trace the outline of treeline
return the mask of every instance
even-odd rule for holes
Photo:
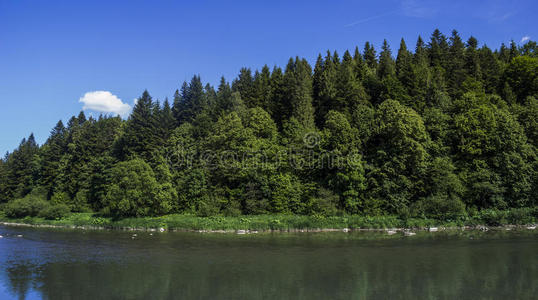
[[[355,214],[455,219],[485,209],[536,207],[538,191],[538,56],[536,42],[530,41],[519,47],[515,43],[492,50],[471,36],[465,43],[455,30],[449,38],[436,29],[427,43],[420,36],[412,52],[403,39],[395,56],[385,40],[378,55],[374,46],[367,42],[362,51],[330,52],[319,56],[313,68],[304,58],[291,58],[285,68],[264,66],[261,70],[241,69],[238,77],[229,83],[223,78],[216,89],[195,76],[161,104],[144,91],[127,120],[101,115],[97,120],[80,113],[65,124],[59,120],[44,145],[39,146],[32,135],[22,141],[19,147],[0,161],[0,201],[7,216],[41,215],[54,218],[69,212],[93,211],[117,217],[158,215],[182,212],[206,216],[279,213],[332,215]],[[326,164],[322,153],[330,153],[338,162],[337,167]]]

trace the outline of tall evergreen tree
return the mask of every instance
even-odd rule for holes
[[[156,149],[156,144],[159,140],[159,132],[158,119],[154,112],[154,101],[146,89],[138,99],[127,122],[124,133],[119,143],[118,156],[122,159],[134,156],[139,156],[148,159],[151,157],[151,152]]]
[[[317,124],[322,124],[325,117],[331,106],[335,104],[334,102],[337,96],[337,88],[336,86],[338,78],[338,66],[333,59],[331,54],[328,50],[324,62],[320,55],[314,71],[313,82],[314,103],[316,108],[316,116]]]
[[[342,62],[338,68],[335,85],[336,95],[335,101],[328,107],[339,111],[350,117],[353,110],[360,104],[367,104],[368,98],[364,89],[355,72],[355,62],[347,50],[344,54]]]
[[[478,50],[477,52],[478,43],[477,39],[471,36],[467,42],[465,53],[465,67],[467,71],[469,76],[470,76],[476,80],[481,80],[481,73],[479,59]]]
[[[314,109],[312,103],[312,71],[310,66],[306,60],[296,57],[294,60],[290,57],[284,76],[284,84],[287,95],[287,102],[288,110],[292,118],[295,118],[304,129],[310,129],[314,128]]]
[[[446,69],[446,65],[448,57],[448,50],[449,46],[446,38],[439,29],[435,29],[431,37],[428,50],[429,54],[429,58],[432,66],[441,68]]]
[[[232,86],[232,91],[241,93],[241,97],[247,106],[248,107],[253,107],[259,105],[256,102],[256,95],[254,87],[254,79],[250,68],[241,68],[239,75],[237,79],[233,81]]]
[[[365,43],[365,44],[363,53],[365,62],[369,68],[375,70],[377,67],[377,59],[376,52],[373,46],[368,42]]]
[[[176,121],[177,126],[181,120],[181,116],[183,108],[182,105],[184,101],[183,100],[179,91],[180,90],[176,90],[173,96],[172,111],[173,116]],[[183,85],[182,90],[187,88],[186,86],[186,82],[184,82]]]
[[[389,46],[387,41],[385,39],[382,46],[382,51],[380,52],[379,65],[377,71],[377,73],[380,79],[395,75],[395,70],[394,61],[392,57],[392,53]]]
[[[449,61],[447,71],[447,90],[450,95],[454,97],[460,97],[457,92],[460,90],[461,86],[465,80],[466,75],[465,66],[465,46],[461,38],[456,30],[453,30],[450,38],[449,49]]]
[[[176,120],[175,120],[173,112],[169,102],[167,98],[166,98],[164,102],[163,107],[159,112],[158,119],[161,131],[161,138],[163,142],[162,144],[168,139],[176,125]]]
[[[261,72],[256,72],[253,85],[254,84],[255,104],[260,107],[267,111],[271,110],[270,100],[271,102],[271,73],[269,68],[266,64],[262,68]]]
[[[67,152],[67,131],[61,119],[52,130],[48,139],[41,149],[41,154],[42,160],[40,172],[40,185],[46,189],[48,194],[47,197],[50,198],[53,192],[53,184],[58,174],[61,157]]]

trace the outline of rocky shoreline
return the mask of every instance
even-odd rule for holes
[[[536,224],[522,225],[514,225],[492,226],[479,225],[475,226],[433,227],[401,228],[314,228],[300,229],[292,228],[285,230],[252,230],[244,229],[212,230],[187,229],[183,228],[173,228],[167,229],[163,227],[155,228],[131,227],[98,226],[92,225],[61,225],[39,224],[31,224],[16,222],[5,222],[0,222],[1,226],[40,228],[59,228],[68,229],[91,230],[108,230],[131,231],[154,232],[187,232],[210,233],[216,233],[253,234],[265,232],[276,233],[284,233],[288,232],[297,233],[326,232],[385,232],[389,235],[400,233],[406,236],[412,236],[415,232],[422,231],[430,232],[447,231],[458,231],[477,230],[481,231],[498,230],[519,230],[523,229],[530,230],[536,230]]]

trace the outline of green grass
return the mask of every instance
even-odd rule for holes
[[[230,217],[219,216],[205,217],[199,217],[194,215],[176,214],[154,217],[115,219],[101,216],[91,213],[72,213],[60,219],[54,220],[48,220],[40,217],[8,218],[0,212],[0,221],[36,225],[49,225],[71,227],[75,226],[98,227],[117,229],[125,228],[148,229],[164,228],[168,230],[258,230],[262,231],[271,230],[289,231],[287,230],[340,229],[346,228],[354,229],[415,228],[422,228],[431,226],[458,227],[469,225],[481,225],[498,226],[511,224],[518,225],[536,223],[538,218],[538,208],[523,208],[502,211],[496,210],[483,210],[471,216],[462,217],[458,220],[445,221],[423,218],[414,218],[402,219],[396,216],[334,216],[330,217],[318,216],[284,215],[261,215]]]

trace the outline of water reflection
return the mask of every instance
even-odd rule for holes
[[[297,299],[429,298],[494,299],[532,299],[538,292],[538,236],[535,232],[489,233],[478,237],[478,233],[436,234],[424,233],[411,238],[393,237],[384,239],[363,234],[307,234],[242,236],[228,235],[210,235],[179,233],[161,234],[138,233],[134,240],[131,232],[72,232],[63,230],[23,230],[4,227],[0,229],[7,237],[0,241],[0,255],[1,279],[4,290],[0,290],[0,296],[23,299],[37,293],[41,297],[49,299],[101,299],[105,298],[152,299],[200,298]],[[20,232],[24,233],[22,238],[13,237]]]

